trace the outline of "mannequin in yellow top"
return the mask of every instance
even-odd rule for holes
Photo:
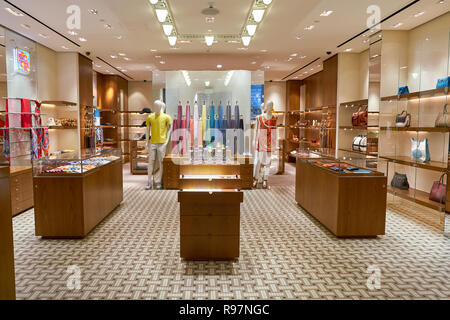
[[[148,182],[146,190],[150,190],[153,189],[153,181],[156,185],[156,190],[162,190],[163,160],[165,156],[167,145],[171,139],[172,131],[172,118],[168,115],[164,113],[166,106],[162,101],[157,100],[154,103],[153,109],[154,113],[150,114],[146,120],[147,130],[146,139],[147,137],[146,145],[149,153],[148,172]]]

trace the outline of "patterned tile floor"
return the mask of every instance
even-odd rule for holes
[[[245,201],[242,207],[241,238],[241,258],[232,262],[186,262],[179,259],[179,230],[177,193],[173,191],[144,191],[141,186],[125,184],[123,204],[83,240],[43,240],[34,236],[34,219],[32,210],[14,218],[17,294],[17,299],[450,299],[450,239],[416,220],[388,211],[387,218],[387,235],[371,239],[338,239],[295,204],[293,187],[274,187],[269,191],[259,190],[245,192]],[[369,290],[366,283],[370,275],[366,271],[370,265],[380,268],[380,289]],[[68,267],[74,265],[80,267],[81,289],[70,290],[67,285],[73,277],[73,273],[68,273]]]

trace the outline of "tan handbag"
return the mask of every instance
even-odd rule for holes
[[[435,127],[448,128],[450,128],[450,116],[447,112],[447,103],[446,105],[445,103],[443,112],[441,112],[439,113],[435,122]]]

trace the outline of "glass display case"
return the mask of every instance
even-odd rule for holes
[[[103,149],[98,151],[94,151],[90,149],[83,149],[79,155],[77,152],[72,152],[49,157],[48,159],[33,160],[33,172],[34,176],[55,176],[60,175],[64,176],[69,175],[82,175],[112,162],[117,161],[122,159],[121,149]]]

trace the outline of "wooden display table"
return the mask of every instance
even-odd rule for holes
[[[329,169],[315,165],[313,161],[298,158],[296,172],[296,202],[318,220],[337,237],[366,236],[375,236],[385,234],[387,187],[387,178],[380,172],[364,173],[337,173]]]
[[[10,167],[10,171],[11,205],[12,217],[27,210],[33,207],[33,194],[32,169],[29,165],[28,167]]]
[[[116,160],[82,174],[46,174],[34,176],[35,221],[36,235],[48,238],[83,238],[93,229],[123,201],[123,189],[122,160]]]
[[[177,190],[181,189],[180,176],[183,175],[240,175],[241,184],[238,189],[252,189],[253,177],[253,165],[250,161],[251,157],[241,157],[231,164],[192,164],[187,157],[184,157],[169,155],[164,158],[163,183],[165,189],[173,190]]]
[[[196,190],[181,190],[178,195],[178,200],[180,203],[180,256],[185,259],[192,260],[231,260],[239,257],[240,247],[240,205],[243,201],[243,192],[235,190],[206,191]]]
[[[13,238],[12,229],[11,199],[10,194],[10,167],[0,167],[0,247],[0,300],[15,300],[15,283],[14,260]]]

